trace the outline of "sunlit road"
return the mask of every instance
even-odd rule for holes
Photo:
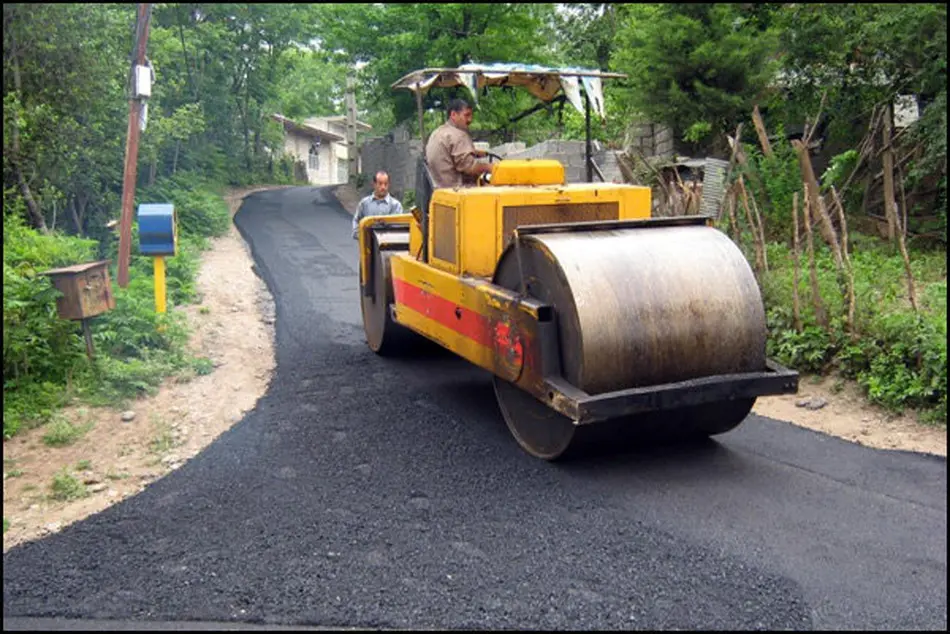
[[[218,623],[402,628],[559,629],[947,629],[947,471],[945,458],[870,449],[755,415],[735,431],[703,444],[677,448],[648,447],[593,461],[553,465],[527,456],[511,438],[496,407],[489,375],[450,355],[427,352],[420,359],[379,359],[363,343],[358,301],[356,245],[350,237],[349,218],[326,189],[296,188],[253,194],[236,217],[277,304],[277,371],[268,392],[248,415],[204,452],[136,496],[47,538],[14,548],[3,556],[4,629],[92,629],[111,626],[189,628]]]

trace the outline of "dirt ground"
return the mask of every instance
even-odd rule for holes
[[[191,345],[198,354],[211,358],[216,366],[210,374],[185,381],[168,380],[154,396],[140,398],[124,410],[73,406],[63,411],[63,417],[77,425],[91,425],[90,430],[70,446],[50,448],[41,440],[49,426],[25,431],[3,444],[3,517],[10,522],[3,543],[4,553],[13,546],[59,530],[144,489],[151,482],[180,467],[251,410],[266,391],[275,366],[274,305],[264,283],[251,271],[252,257],[233,225],[228,235],[212,240],[213,247],[203,255],[197,285],[201,300],[195,305],[174,308],[184,312],[193,330]],[[924,426],[908,416],[895,416],[867,403],[853,383],[802,378],[798,395],[759,398],[754,412],[873,447],[947,455],[947,429]],[[84,485],[79,498],[59,502],[50,496],[53,478],[66,471]],[[360,196],[346,185],[335,190],[342,205],[353,213]],[[227,198],[233,216],[245,196],[257,188],[229,192]]]

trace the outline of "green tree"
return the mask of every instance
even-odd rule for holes
[[[622,93],[629,112],[669,126],[698,149],[717,143],[722,152],[720,132],[734,129],[737,123],[745,118],[773,78],[775,65],[772,57],[777,45],[776,36],[766,17],[733,4],[650,4],[628,6],[623,14],[611,60],[615,70],[629,74],[629,87]]]

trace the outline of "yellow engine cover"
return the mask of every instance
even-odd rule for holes
[[[639,219],[650,217],[651,204],[649,187],[607,183],[532,185],[499,185],[494,180],[490,186],[447,189],[436,189],[430,203],[430,229],[428,233],[429,265],[447,273],[490,278],[500,257],[517,227],[527,225]],[[535,164],[553,163],[563,170],[557,161],[531,161]]]
[[[565,184],[565,174],[563,166],[559,161],[544,159],[527,159],[525,160],[503,160],[494,167],[491,178],[492,185],[558,185]]]

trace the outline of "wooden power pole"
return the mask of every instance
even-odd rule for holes
[[[347,74],[346,83],[345,101],[346,113],[346,135],[348,163],[348,179],[350,183],[354,182],[358,172],[358,168],[357,159],[358,153],[356,141],[357,137],[356,124],[357,126],[357,115],[355,97],[355,78],[352,73]]]
[[[144,68],[146,64],[146,53],[151,13],[151,3],[138,3],[137,8],[136,31],[136,40],[132,64],[126,151],[125,155],[118,260],[117,284],[124,289],[128,284],[134,197],[137,173],[137,163],[141,115],[145,103],[141,90],[138,68]]]

